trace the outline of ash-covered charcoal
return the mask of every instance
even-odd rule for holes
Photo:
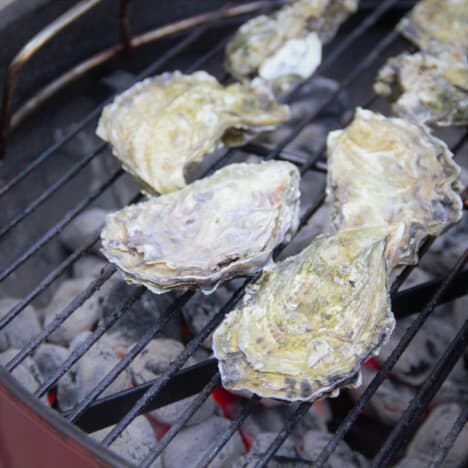
[[[65,248],[71,251],[75,251],[98,236],[105,222],[105,218],[109,212],[101,208],[96,207],[87,210],[78,215],[73,221],[60,232],[59,239]],[[93,252],[100,254],[99,249],[99,242],[96,242],[92,248]]]
[[[257,16],[241,26],[235,36],[226,46],[225,59],[225,67],[236,78],[243,80],[256,73],[279,89],[291,86],[291,82],[307,79],[321,63],[322,44],[331,40],[340,26],[357,8],[358,0],[299,0],[291,4],[285,6],[278,11],[268,16],[264,15]]]
[[[448,49],[458,51],[462,56],[468,54],[468,0],[423,0],[418,2],[411,12],[399,22],[397,29],[401,32],[401,34],[414,43],[422,50],[436,54]]]
[[[397,118],[387,118],[378,113],[357,108],[354,119],[346,129],[331,132],[327,138],[328,155],[327,200],[335,227],[339,229],[346,229],[373,226],[385,226],[390,235],[388,250],[388,259],[392,267],[405,264],[415,264],[418,260],[417,252],[422,240],[429,235],[438,236],[462,218],[462,203],[460,195],[460,169],[453,159],[453,155],[444,142],[431,135],[425,127]]]
[[[220,435],[226,432],[230,425],[230,421],[221,417],[214,416],[196,425],[185,428],[180,431],[169,445],[163,452],[162,459],[164,468],[175,468],[195,466],[199,463],[204,455],[216,442]],[[245,449],[240,436],[236,431],[227,443],[210,464],[210,468],[227,468],[232,467],[235,460],[245,453]]]
[[[198,71],[190,75],[184,75],[179,72],[166,73],[155,78],[149,78],[137,84],[117,97],[114,102],[104,108],[96,133],[112,145],[113,153],[122,163],[124,168],[137,179],[147,193],[166,193],[181,189],[186,185],[184,171],[187,165],[201,161],[205,155],[224,146],[236,146],[243,143],[250,134],[263,130],[271,129],[289,118],[288,106],[278,104],[268,88],[259,82],[243,85],[235,83],[224,87],[214,77],[203,71]]]
[[[456,403],[450,403],[437,406],[420,426],[408,447],[405,458],[422,458],[428,462],[425,466],[429,466],[439,451],[441,444],[449,432],[456,420],[463,410],[463,406]],[[468,459],[468,425],[465,425],[441,466],[446,468],[466,466]],[[403,459],[398,466],[402,468],[411,466]]]
[[[33,358],[45,382],[59,369],[62,364],[69,356],[69,350],[63,346],[47,343],[42,343],[35,352]]]
[[[248,454],[241,456],[232,466],[232,468],[254,468],[261,459],[277,435],[275,432],[263,432],[258,434]],[[287,438],[278,450],[275,455],[282,457],[286,457],[296,459],[299,457],[299,453],[296,447],[296,443],[291,438]],[[268,468],[285,468],[288,466],[292,466],[276,460],[273,458],[268,464]],[[272,431],[275,429],[271,428],[270,430]]]
[[[41,327],[37,312],[32,305],[29,305],[24,309],[7,325],[0,331],[0,351],[10,348],[16,348],[21,349],[30,343],[33,339],[37,337],[41,331]],[[0,300],[0,318],[3,318],[20,300],[6,297],[1,299]]]
[[[251,391],[261,396],[293,401],[312,400],[337,392],[341,387],[358,384],[360,365],[378,351],[394,327],[394,318],[391,312],[387,281],[386,244],[386,229],[370,229],[341,231],[336,234],[319,236],[301,253],[265,269],[258,282],[248,287],[240,305],[228,314],[213,336],[213,351],[218,360],[223,384],[227,389]]]
[[[138,385],[155,379],[183,352],[184,348],[183,344],[173,339],[159,338],[152,340],[130,365],[134,383]],[[158,421],[167,424],[173,424],[190,406],[196,396],[192,396],[152,411],[149,414]],[[216,406],[212,398],[210,396],[186,424],[188,426],[196,424],[206,419],[214,414]],[[195,364],[195,360],[191,356],[185,366],[189,366]]]
[[[413,398],[416,393],[415,388],[387,377],[378,388],[367,405],[365,411],[367,415],[377,418],[381,422],[388,425],[393,425],[397,423]],[[347,390],[355,402],[358,401],[364,391],[368,386],[378,371],[364,367],[362,370],[362,387]]]
[[[148,455],[156,448],[157,442],[156,436],[150,423],[144,416],[137,416],[129,425],[121,435],[111,444],[110,449],[132,464],[141,464]],[[113,426],[96,432],[90,436],[101,442],[107,434],[115,427]],[[161,458],[159,458],[149,466],[152,468],[162,468]]]
[[[12,375],[19,384],[29,392],[32,393],[38,389],[43,382],[42,375],[33,359],[27,356],[26,359],[13,370]],[[4,366],[14,358],[20,351],[20,349],[11,348],[6,351],[0,353],[0,365]],[[40,400],[46,402],[44,398]]]
[[[413,386],[421,385],[429,375],[436,361],[440,358],[455,335],[456,332],[452,324],[445,318],[440,318],[432,316],[418,332],[391,371],[393,376],[400,381]],[[375,358],[381,363],[387,359],[406,331],[414,320],[413,316],[397,320],[395,329],[388,342],[381,350],[380,355]]]
[[[340,441],[338,445],[327,462],[327,467],[332,468],[340,468],[344,467],[361,468],[368,467],[369,463],[365,457],[359,453],[352,450],[344,441]],[[303,457],[311,461],[315,460],[320,454],[323,449],[333,437],[333,435],[325,432],[315,431],[312,430],[305,433],[301,444]]]
[[[464,55],[446,52],[436,57],[428,54],[420,53],[411,54],[406,53],[390,58],[379,72],[374,88],[377,93],[389,98],[393,103],[392,110],[395,115],[423,124],[442,126],[468,126],[468,60]]]
[[[222,168],[209,177],[195,182],[182,190],[161,196],[126,208],[109,216],[102,234],[103,252],[110,261],[118,266],[127,281],[142,284],[155,293],[163,293],[175,288],[200,288],[206,293],[213,292],[219,283],[233,277],[251,274],[262,268],[271,258],[273,249],[283,242],[288,241],[297,229],[300,197],[299,186],[299,172],[295,166],[287,162],[269,161],[258,164],[238,163]]]
[[[79,334],[85,331],[91,330],[98,320],[100,316],[102,304],[117,280],[110,278],[106,283],[70,315],[60,327],[48,336],[48,340],[54,343],[61,344],[67,346]],[[46,307],[45,326],[53,321],[57,315],[63,311],[72,301],[77,296],[85,290],[93,280],[93,278],[78,278],[64,280],[60,285],[54,294],[50,303]]]
[[[100,340],[96,342],[64,376],[59,381],[57,387],[57,392],[58,406],[62,411],[71,409],[89,393],[114,366],[119,362],[120,358],[114,350],[112,346],[112,342],[108,341],[107,337],[103,336]],[[131,382],[130,371],[126,368],[116,379],[100,396],[105,396],[131,387]],[[84,332],[76,336],[70,345],[70,351],[76,349],[90,334],[90,332]]]

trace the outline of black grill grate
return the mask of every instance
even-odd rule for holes
[[[196,293],[186,292],[177,297],[158,322],[153,325],[84,399],[72,410],[63,415],[67,420],[90,432],[116,423],[102,443],[109,446],[139,414],[197,393],[197,397],[164,436],[142,465],[148,467],[153,462],[220,383],[215,359],[180,371],[184,364],[241,298],[246,285],[259,279],[257,275],[245,280],[201,332],[190,341],[183,352],[155,381],[103,398],[97,399],[156,335],[162,332],[172,318]],[[403,292],[398,291],[413,268],[405,268],[391,286],[392,300],[397,317],[421,311],[358,401],[340,424],[333,438],[323,450],[314,464],[322,467],[356,421],[359,415],[438,303],[451,300],[467,293],[467,270],[463,271],[468,255],[467,250],[443,281],[434,281]],[[325,142],[313,157],[301,165],[284,148],[370,69],[381,63],[388,49],[397,43],[397,35],[392,29],[359,61],[348,71],[336,90],[322,102],[318,108],[299,122],[286,137],[273,148],[253,143],[228,151],[208,169],[205,175],[213,172],[240,152],[253,153],[266,159],[285,159],[297,163],[303,176],[307,171],[325,172]],[[397,424],[373,461],[373,466],[388,466],[417,425],[429,403],[465,349],[468,336],[468,321],[463,326]],[[122,176],[123,171],[118,169],[102,184],[64,215],[61,219],[0,272],[0,282],[7,278],[59,233],[70,222]],[[34,394],[42,398],[58,381],[143,294],[150,294],[141,287],[135,287],[130,296],[121,303],[106,324],[101,324],[74,350],[63,364]],[[72,300],[38,336],[5,366],[10,373],[115,273],[115,268],[108,264],[88,287]],[[387,0],[382,2],[356,27],[330,50],[316,74],[322,74],[335,65],[351,47],[361,40],[398,4],[397,0]],[[54,182],[35,200],[0,228],[0,241],[92,161],[103,153],[107,145],[101,143]],[[0,197],[5,195],[87,126],[95,121],[109,99],[85,117],[61,139],[44,151],[0,188]],[[51,272],[0,320],[1,330],[58,278],[96,242],[96,237],[74,252]],[[223,25],[223,20],[218,18],[194,29],[136,77],[138,81],[157,72],[162,72],[169,61],[183,52],[213,27]],[[253,396],[198,465],[207,466],[259,404],[259,397]],[[257,466],[265,467],[310,407],[310,403],[292,405],[293,411]],[[437,464],[441,462],[468,419],[466,407],[439,448]],[[210,61],[219,58],[229,35],[187,68],[186,73],[202,68]],[[323,193],[304,213],[300,222],[300,229],[306,225],[324,201]],[[455,154],[461,150],[467,139],[466,131],[452,148]],[[362,105],[370,108],[376,101],[376,96],[371,92]],[[432,241],[428,238],[421,250],[421,256],[429,249]],[[289,94],[288,99],[294,98],[301,89],[301,84]],[[349,122],[350,118],[342,118],[343,127]],[[283,245],[275,253],[275,258],[282,251]],[[130,203],[141,199],[138,194]],[[220,80],[225,81],[229,78],[224,75]]]

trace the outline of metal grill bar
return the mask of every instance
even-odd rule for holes
[[[393,461],[399,448],[406,444],[413,433],[422,417],[424,412],[442,384],[445,380],[464,351],[468,343],[468,320],[466,320],[463,326],[452,341],[443,355],[438,361],[430,374],[417,394],[411,401],[408,407],[399,421],[372,462],[372,467],[387,466]],[[468,249],[464,258],[468,260]]]
[[[445,459],[458,437],[464,427],[468,421],[468,405],[465,405],[456,421],[449,432],[446,437],[442,442],[436,455],[431,464],[430,468],[436,468],[442,465],[442,463]]]
[[[459,260],[449,274],[444,282],[434,295],[430,302],[412,323],[390,355],[384,362],[381,368],[366,389],[358,401],[341,423],[332,439],[323,450],[316,461],[318,466],[323,466],[340,441],[342,440],[370,399],[407,347],[411,341],[433,311],[458,273],[462,270],[468,258],[468,249]]]

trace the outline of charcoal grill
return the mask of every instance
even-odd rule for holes
[[[212,359],[181,370],[184,364],[241,298],[247,285],[257,280],[259,275],[246,279],[203,330],[189,341],[185,349],[158,379],[106,397],[99,397],[103,392],[144,348],[198,292],[182,292],[167,309],[159,322],[154,324],[86,397],[72,410],[62,413],[48,408],[39,401],[114,323],[118,321],[143,294],[151,294],[140,287],[133,288],[130,296],[123,301],[106,324],[99,324],[88,338],[74,350],[62,366],[32,395],[17,384],[10,373],[115,273],[115,268],[108,264],[90,285],[73,299],[41,333],[0,370],[0,448],[4,449],[6,463],[12,466],[30,466],[41,459],[44,465],[51,466],[66,458],[71,466],[131,466],[108,448],[138,415],[190,396],[199,394],[188,409],[159,441],[156,449],[147,457],[142,466],[150,466],[194,413],[220,384],[216,361]],[[152,41],[172,36],[173,44],[137,76],[136,80],[164,71],[180,56],[196,44],[204,44],[203,37],[215,28],[222,36],[216,43],[184,68],[186,72],[207,68],[221,61],[224,46],[234,27],[250,16],[277,6],[278,2],[261,1],[225,7],[136,36],[130,34],[128,1],[121,1],[121,43],[94,56],[50,83],[13,113],[12,104],[16,82],[23,66],[31,56],[63,29],[83,15],[90,15],[98,0],[79,2],[25,47],[11,64],[4,91],[2,118],[2,152],[8,162],[7,142],[14,128],[66,85],[112,58]],[[298,165],[302,175],[310,171],[326,173],[324,141],[311,160],[300,161],[284,149],[308,125],[321,115],[348,90],[361,96],[364,91],[358,86],[367,74],[373,73],[394,48],[409,48],[392,29],[396,21],[414,2],[387,0],[380,2],[361,2],[362,11],[357,22],[353,20],[325,51],[325,59],[315,75],[337,75],[338,88],[321,102],[319,108],[302,119],[274,148],[255,142],[225,152],[204,174],[208,174],[237,157],[254,154],[265,159],[277,158],[291,161]],[[414,267],[404,268],[391,287],[393,310],[398,318],[411,315],[414,321],[357,402],[339,423],[332,439],[315,460],[288,460],[307,466],[323,466],[341,441],[353,428],[361,412],[437,305],[466,295],[468,291],[467,249],[444,278],[399,291]],[[373,458],[372,466],[387,466],[394,462],[416,429],[433,397],[465,350],[468,338],[468,319],[434,366],[431,373]],[[96,187],[38,236],[30,231],[30,241],[0,270],[0,282],[22,272],[21,267],[28,262],[80,213],[120,180],[124,172],[117,167]],[[107,148],[101,143],[58,177],[36,198],[25,201],[25,206],[0,226],[0,247],[39,207],[48,205],[56,194]],[[26,191],[28,178],[33,177],[42,164],[57,157],[57,153],[85,127],[94,125],[104,103],[87,115],[57,141],[20,167],[12,177],[0,187],[0,195],[4,200],[14,191]],[[97,241],[96,237],[58,264],[29,291],[0,321],[0,331],[69,269]],[[259,404],[260,399],[253,395],[245,404],[226,432],[220,435],[209,452],[204,454],[199,466],[207,466]],[[291,404],[293,411],[257,466],[266,466],[275,456],[279,448],[310,408],[311,403]],[[468,414],[465,408],[440,446],[437,463],[442,462],[467,420]],[[324,201],[324,193],[316,199],[307,201],[307,208],[301,219],[300,228],[304,227]],[[462,151],[467,139],[466,129],[450,133],[452,151],[457,155]],[[356,104],[366,107],[382,105],[367,83],[364,94]],[[358,55],[353,46],[380,30],[378,40]],[[111,425],[116,425],[99,444],[85,434]],[[341,110],[340,121],[344,127],[350,120],[351,107]],[[427,239],[421,249],[422,256],[430,249],[433,239]],[[25,438],[31,444],[28,454],[24,448]],[[121,205],[137,201],[140,196],[136,195]],[[287,98],[293,98],[300,90],[300,85]],[[336,67],[341,61],[346,63],[346,69]],[[41,456],[45,444],[49,455]],[[282,245],[275,253],[276,258],[283,249]],[[229,77],[217,74],[222,81]]]

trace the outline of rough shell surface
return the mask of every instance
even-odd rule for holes
[[[186,76],[178,72],[168,73],[142,81],[120,95],[102,111],[96,134],[111,144],[114,154],[122,163],[124,168],[136,178],[147,193],[165,193],[180,189],[186,185],[184,171],[187,165],[201,161],[205,155],[225,145],[234,145],[242,143],[248,134],[264,129],[270,129],[287,119],[289,115],[288,108],[277,103],[268,89],[257,82],[249,85],[232,84],[225,87],[205,71],[199,71]]]
[[[463,55],[468,53],[468,0],[424,0],[418,2],[411,12],[401,20],[398,26],[398,30],[408,39],[417,45],[421,50],[436,53],[448,49],[454,49]]]
[[[361,364],[381,347],[394,326],[387,286],[386,241],[386,229],[377,228],[345,231],[319,236],[301,253],[264,270],[260,280],[248,288],[240,305],[227,316],[214,335],[214,354],[218,359],[223,385],[232,390],[249,390],[263,397],[277,398],[291,401],[316,399],[334,393],[342,386],[358,384]]]
[[[130,282],[142,283],[157,294],[175,287],[199,286],[206,290],[213,290],[220,281],[236,276],[255,272],[268,262],[275,247],[288,239],[297,230],[299,211],[299,172],[295,166],[286,162],[271,161],[258,164],[238,163],[219,170],[210,177],[200,180],[177,192],[163,195],[124,209],[109,216],[102,234],[103,254],[122,270],[126,279]]]
[[[421,124],[425,124],[441,126],[468,126],[468,60],[461,55],[447,52],[436,57],[425,53],[417,53],[413,54],[405,53],[389,59],[379,73],[374,87],[377,93],[390,98],[394,103],[392,107],[393,113],[401,117],[409,119]]]
[[[332,219],[337,229],[346,229],[373,226],[386,226],[390,234],[388,256],[391,266],[416,263],[418,247],[427,235],[437,236],[461,219],[462,211],[461,196],[454,190],[458,189],[460,170],[453,160],[453,156],[443,141],[434,137],[423,127],[398,118],[387,118],[380,114],[358,108],[354,119],[346,129],[331,132],[327,139],[328,156],[327,197]]]
[[[316,33],[321,42],[328,42],[335,34],[339,27],[347,18],[350,14],[356,11],[358,0],[299,0],[270,15],[259,15],[241,26],[236,34],[226,47],[225,66],[232,75],[240,79],[245,78],[256,72],[281,49],[292,47],[287,43],[294,40],[303,39],[311,33]],[[290,66],[285,69],[284,75],[297,74],[304,63],[299,60],[300,53],[291,61],[297,68]],[[311,59],[311,64],[317,61],[317,53]],[[275,79],[281,75],[281,70],[277,69]],[[312,72],[316,67],[310,66]]]

